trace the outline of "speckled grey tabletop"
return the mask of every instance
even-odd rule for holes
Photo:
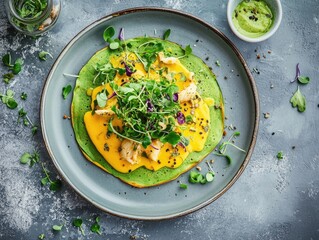
[[[0,105],[0,239],[37,239],[40,234],[44,233],[47,239],[293,239],[319,239],[319,150],[318,146],[319,100],[318,72],[319,68],[319,1],[282,1],[283,9],[283,21],[277,33],[267,41],[255,44],[247,43],[240,40],[231,32],[226,19],[226,9],[227,1],[212,1],[168,0],[162,1],[146,0],[124,1],[120,0],[104,1],[83,1],[70,0],[63,1],[62,12],[56,26],[47,34],[35,40],[16,32],[9,24],[2,6],[0,8],[0,57],[10,51],[14,57],[22,57],[25,62],[23,71],[8,85],[0,80],[0,93],[9,88],[15,91],[18,97],[24,90],[28,95],[27,101],[19,101],[19,107],[23,107],[32,121],[38,125],[41,91],[47,74],[55,59],[64,47],[79,31],[92,22],[109,13],[131,7],[144,6],[157,6],[178,9],[198,16],[223,32],[231,39],[243,54],[251,70],[256,67],[260,73],[253,72],[259,92],[261,109],[260,130],[254,153],[246,170],[233,187],[214,203],[192,214],[176,219],[154,222],[128,220],[106,214],[82,199],[65,184],[59,192],[53,192],[42,186],[39,181],[44,175],[39,164],[30,168],[19,163],[20,156],[25,152],[29,152],[36,148],[40,151],[40,157],[55,178],[57,173],[47,153],[40,133],[33,137],[29,128],[17,123],[17,110],[10,110],[4,104]],[[289,83],[295,74],[295,66],[299,61],[302,74],[311,77],[311,82],[307,85],[299,87],[307,99],[307,109],[303,114],[291,107],[289,101],[297,85]],[[102,236],[90,232],[90,227],[99,214]],[[41,49],[53,53],[53,59],[49,58],[46,62],[39,62],[38,53]],[[84,237],[72,224],[72,220],[78,217],[83,218]],[[51,225],[64,223],[62,231],[53,233]],[[276,159],[276,154],[282,150],[285,157],[281,160]],[[1,76],[7,71],[1,63],[0,68]],[[269,113],[269,118],[264,118],[263,113]],[[256,54],[260,54],[261,58],[257,59]]]

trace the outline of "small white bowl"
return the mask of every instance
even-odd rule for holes
[[[234,33],[237,36],[241,39],[248,42],[260,42],[265,40],[272,36],[277,30],[278,29],[282,19],[282,8],[280,0],[262,0],[268,4],[274,16],[274,21],[271,27],[268,32],[267,32],[263,35],[259,37],[251,37],[245,36],[238,31],[236,27],[235,27],[232,19],[232,15],[235,9],[239,3],[243,1],[244,0],[230,0],[228,1],[227,10],[227,18],[231,29]]]

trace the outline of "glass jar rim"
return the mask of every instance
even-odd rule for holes
[[[22,18],[18,13],[13,3],[16,0],[8,0],[9,4],[8,4],[12,14],[13,14],[15,18],[21,22],[26,23],[34,23],[42,19],[48,15],[48,11],[50,13],[51,10],[53,6],[53,1],[51,0],[46,0],[48,4],[47,5],[46,7],[40,15],[34,18]]]

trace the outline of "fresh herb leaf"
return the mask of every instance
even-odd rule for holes
[[[163,40],[167,40],[170,35],[171,31],[171,29],[167,29],[164,33],[163,38]]]
[[[91,227],[90,229],[92,231],[90,232],[97,233],[100,235],[101,235],[100,229],[100,225],[98,223],[94,223]]]
[[[283,153],[283,151],[279,151],[276,156],[279,160],[282,160],[284,156]]]
[[[38,126],[36,125],[32,125],[31,131],[33,136],[36,134],[38,130]]]
[[[14,76],[14,74],[12,73],[6,73],[8,74],[4,74],[3,76],[3,80],[7,85],[10,81]]]
[[[215,173],[211,171],[209,172],[207,172],[205,176],[207,182],[212,182],[214,179]]]
[[[63,223],[62,225],[53,225],[52,228],[54,231],[61,231],[63,227]]]
[[[17,75],[22,69],[22,66],[24,62],[23,61],[21,58],[19,58],[15,61],[15,65],[14,63],[13,67],[9,68],[11,69],[13,74]]]
[[[38,239],[42,240],[45,239],[45,235],[43,233],[39,235],[38,238]]]
[[[219,60],[218,60],[214,63],[219,67],[221,66]]]
[[[191,115],[187,115],[185,118],[185,122],[188,124],[195,122],[194,121],[192,116]]]
[[[50,180],[46,177],[45,177],[41,179],[41,183],[44,187],[49,181]]]
[[[29,153],[27,152],[23,154],[20,158],[20,162],[21,164],[25,164],[29,163],[32,157],[33,156]]]
[[[12,67],[13,65],[11,63],[11,55],[12,54],[8,53],[6,54],[2,57],[2,61],[5,66]]]
[[[115,42],[111,42],[109,46],[111,48],[109,49],[115,50],[119,48],[120,46],[119,42],[113,41]]]
[[[13,98],[15,93],[11,90],[9,88],[6,92],[6,95],[4,95],[0,94],[0,97],[3,103],[7,105],[6,106],[10,109],[15,109],[18,105],[15,99]]]
[[[188,187],[187,184],[181,183],[180,184],[180,188],[185,189],[189,188]]]
[[[24,92],[22,92],[20,96],[21,99],[25,101],[26,99],[27,101],[27,94]]]
[[[297,107],[298,111],[300,112],[304,112],[306,109],[306,101],[305,97],[301,92],[298,86],[297,90],[291,98],[290,101],[292,105],[293,108]]]
[[[174,146],[178,144],[180,141],[181,137],[180,135],[173,131],[171,131],[171,132],[162,138],[161,137],[161,142],[164,143],[168,142],[169,143]]]
[[[106,90],[105,89],[103,90],[97,94],[96,98],[98,106],[101,108],[105,107],[107,102],[107,94],[108,94]]]
[[[111,26],[110,26],[106,28],[103,33],[103,37],[105,42],[110,42],[110,39],[114,36],[115,32],[114,28]]]
[[[185,56],[187,56],[191,54],[192,52],[192,48],[189,46],[191,45],[187,45],[185,48]]]
[[[69,94],[72,90],[72,86],[70,84],[62,88],[62,93],[63,99],[66,99]]]
[[[81,220],[83,219],[78,218],[76,219],[74,219],[72,223],[73,223],[74,226],[79,228],[83,236],[85,235],[84,230],[82,226],[83,221]]]
[[[39,59],[44,61],[48,59],[46,58],[48,54],[52,59],[53,57],[50,53],[45,51],[42,51],[38,53],[40,54],[38,55]]]
[[[61,180],[57,179],[58,180],[52,181],[51,180],[50,185],[49,189],[52,191],[56,191],[61,189],[62,185],[62,184]]]
[[[299,76],[298,78],[298,82],[304,84],[308,84],[310,80],[310,78],[305,76]]]

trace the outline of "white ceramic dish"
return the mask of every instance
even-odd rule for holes
[[[250,37],[248,37],[240,33],[234,25],[234,23],[232,19],[232,15],[235,9],[239,3],[243,1],[244,0],[230,0],[228,1],[227,10],[227,17],[229,25],[231,29],[234,33],[237,36],[241,39],[248,42],[260,42],[265,40],[269,38],[276,32],[280,25],[282,18],[282,8],[280,0],[264,0],[269,6],[271,9],[274,15],[274,22],[269,31],[263,35],[259,37],[254,38]]]

